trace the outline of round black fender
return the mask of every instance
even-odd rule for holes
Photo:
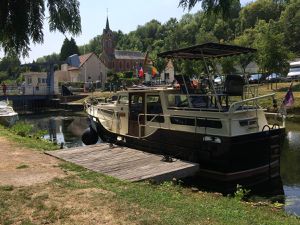
[[[90,127],[86,129],[82,135],[81,140],[82,138],[82,142],[86,145],[92,145],[97,143],[99,137],[98,136],[97,132],[91,127]]]

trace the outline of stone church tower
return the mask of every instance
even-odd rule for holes
[[[137,72],[136,72],[143,64],[145,59],[145,55],[142,53],[138,51],[122,50],[117,50],[115,49],[114,36],[112,31],[109,26],[109,21],[107,16],[106,25],[107,26],[103,29],[102,40],[102,47],[103,51],[100,55],[100,60],[103,62],[107,69],[108,69],[115,72],[127,72],[132,71],[136,76]]]
[[[103,50],[109,57],[113,57],[114,53],[113,33],[111,30],[110,30],[108,17],[107,16],[106,26],[104,30],[103,28],[102,42],[102,46]]]

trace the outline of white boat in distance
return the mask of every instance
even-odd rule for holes
[[[243,78],[237,75],[227,75],[223,86],[214,86],[213,77],[206,66],[209,84],[205,88],[192,86],[188,76],[176,76],[176,80],[180,84],[180,88],[168,87],[137,87],[118,92],[116,101],[107,103],[86,104],[86,110],[91,123],[90,130],[84,133],[82,139],[85,144],[92,144],[96,142],[99,136],[103,141],[110,142],[166,156],[199,163],[200,167],[198,174],[202,178],[224,183],[239,184],[247,186],[280,177],[280,159],[281,143],[285,134],[285,126],[284,119],[272,124],[267,122],[265,109],[259,106],[259,100],[268,98],[275,103],[274,93],[266,95],[258,95],[258,84],[251,85],[246,84]],[[157,56],[172,59],[184,59],[203,60],[205,64],[207,58],[214,58],[231,56],[255,52],[255,49],[212,43],[207,43],[186,48],[161,53]]]
[[[0,124],[4,125],[5,126],[11,126],[16,123],[16,122],[18,119],[18,113],[14,111],[12,107],[8,105],[9,104],[5,101],[0,101]]]

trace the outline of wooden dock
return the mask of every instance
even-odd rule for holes
[[[122,180],[133,181],[138,181],[150,179],[159,182],[176,178],[182,178],[194,175],[199,169],[199,164],[174,159],[172,162],[165,162],[162,155],[156,155],[133,149],[114,145],[110,145],[106,143],[102,143],[96,145],[80,147],[54,151],[47,151],[46,154],[77,164],[93,171],[102,173]]]

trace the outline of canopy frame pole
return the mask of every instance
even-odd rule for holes
[[[212,76],[209,71],[209,69],[207,65],[206,60],[203,53],[203,51],[201,48],[201,55],[204,62],[205,67],[207,71],[209,81],[212,88],[213,94],[212,94],[215,98],[215,100],[217,104],[217,105],[220,112],[222,108],[220,103],[220,99],[219,99],[215,88],[214,85],[212,78]]]

